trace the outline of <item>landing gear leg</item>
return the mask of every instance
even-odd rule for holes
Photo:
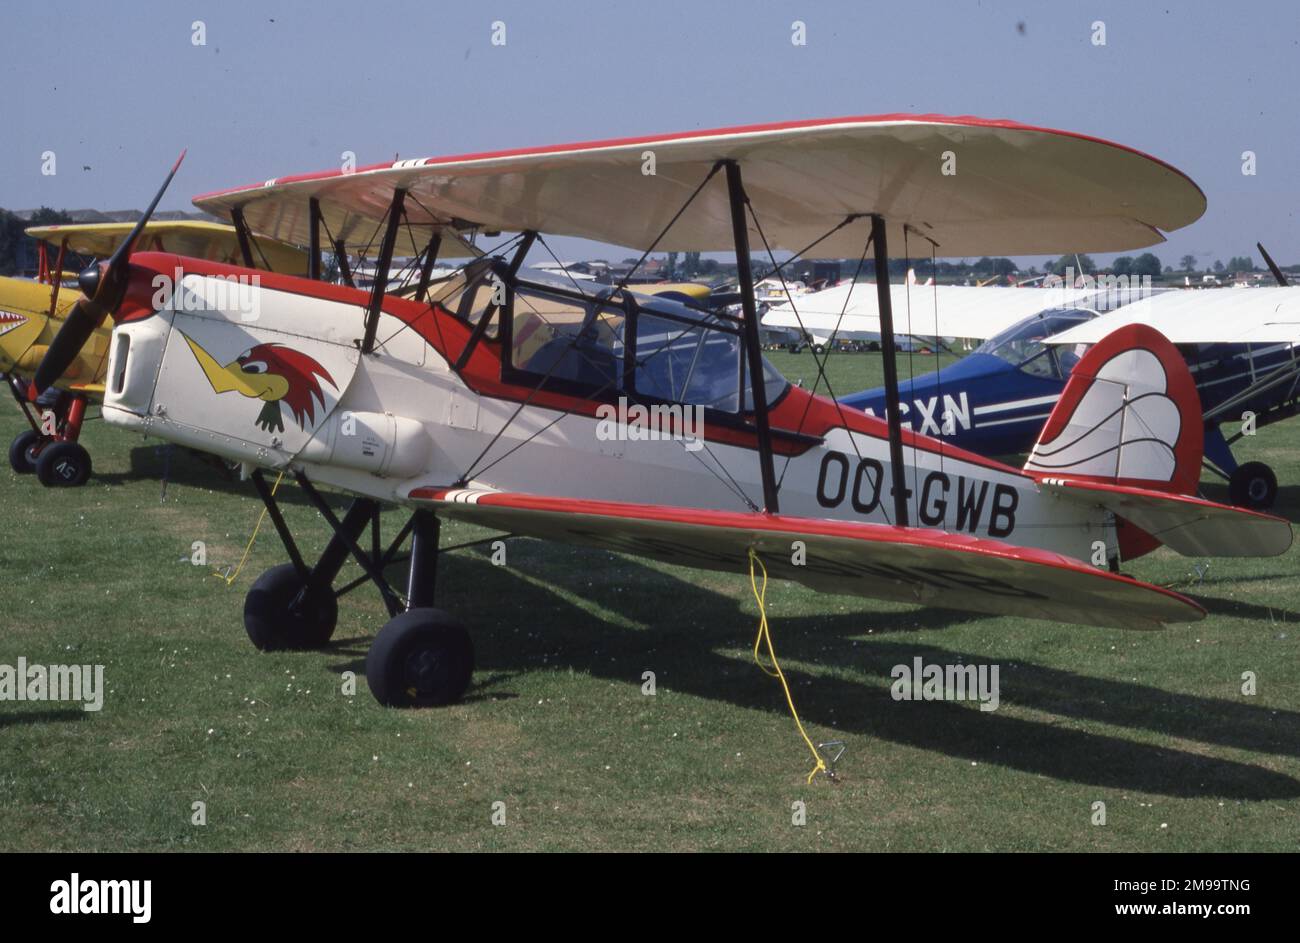
[[[309,483],[309,495],[334,529],[334,534],[315,566],[308,567],[296,545],[276,501],[260,472],[256,471],[252,477],[271,519],[292,561],[269,569],[256,581],[246,597],[244,613],[245,628],[253,644],[261,650],[320,648],[329,642],[337,622],[337,596],[332,585],[350,551],[360,552],[355,542],[367,524],[375,518],[378,506],[374,501],[360,498],[353,500],[341,522]],[[372,569],[369,558],[363,554],[363,568]],[[389,588],[385,598],[394,596]]]
[[[1219,426],[1213,423],[1206,423],[1204,436],[1205,466],[1228,483],[1230,500],[1234,506],[1254,510],[1266,510],[1274,505],[1278,488],[1276,475],[1266,463],[1254,461],[1238,465],[1230,446],[1243,436],[1239,432],[1230,439],[1225,439]]]
[[[59,403],[56,409],[56,435],[41,447],[35,465],[36,475],[41,484],[47,487],[80,487],[89,479],[92,470],[90,454],[78,441],[87,405],[87,397],[82,393],[61,394]]]
[[[367,656],[366,667],[367,680],[372,693],[381,704],[397,707],[446,705],[460,700],[471,681],[474,664],[474,650],[471,638],[464,625],[445,612],[433,607],[439,549],[440,522],[430,511],[416,511],[412,517],[412,540],[408,589],[408,608],[385,625],[378,634]]]
[[[385,551],[380,544],[378,502],[363,498],[354,499],[341,521],[303,473],[294,477],[334,533],[316,565],[308,567],[260,470],[251,477],[291,560],[264,573],[253,586],[245,601],[245,628],[260,650],[321,647],[329,641],[337,620],[337,598],[369,580],[378,587],[391,617],[375,638],[366,658],[367,682],[379,703],[396,707],[436,706],[458,702],[470,684],[474,665],[474,646],[464,625],[433,605],[440,548],[440,521],[431,511],[416,510]],[[411,539],[406,600],[402,600],[386,580],[384,570],[401,559],[396,555],[409,534]],[[366,574],[336,590],[332,586],[350,553]],[[357,543],[368,524],[372,529],[369,553]]]
[[[26,387],[22,381],[8,373],[4,378],[18,407],[26,419],[30,427],[17,435],[11,442],[8,454],[11,467],[14,472],[20,474],[30,474],[35,472],[35,463],[42,437],[40,428],[33,416],[25,394]]]
[[[12,469],[19,474],[35,473],[39,481],[46,487],[76,487],[84,484],[91,475],[91,458],[86,449],[78,443],[87,403],[85,394],[52,389],[43,394],[36,405],[46,407],[53,415],[53,432],[49,431],[32,409],[26,398],[25,389],[15,377],[6,378],[15,399],[31,428],[20,433],[10,444],[9,461]]]

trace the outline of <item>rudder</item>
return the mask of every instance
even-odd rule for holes
[[[1036,476],[1118,484],[1186,495],[1195,494],[1199,480],[1204,446],[1200,399],[1185,361],[1174,345],[1155,329],[1143,324],[1131,324],[1118,328],[1097,344],[1077,363],[1023,470]]]

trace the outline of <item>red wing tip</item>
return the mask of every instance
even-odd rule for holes
[[[188,149],[184,148],[181,152],[173,166],[172,173],[176,173],[187,154]]]

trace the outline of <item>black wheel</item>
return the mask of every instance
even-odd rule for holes
[[[38,480],[46,487],[78,487],[84,484],[91,475],[91,458],[87,450],[78,443],[72,442],[54,442],[41,449],[35,463],[35,469]]]
[[[41,439],[40,433],[33,429],[29,429],[22,432],[12,440],[9,450],[9,460],[12,470],[19,474],[30,474],[35,472],[36,457]]]
[[[1238,467],[1230,476],[1229,487],[1231,501],[1235,506],[1258,510],[1266,509],[1272,506],[1276,498],[1278,486],[1275,474],[1269,466],[1260,462],[1248,462]]]
[[[430,608],[415,608],[399,615],[386,624],[378,634],[367,655],[366,664],[367,679],[371,692],[382,705],[397,707],[446,705],[459,700],[468,687],[474,667],[474,651],[472,641],[465,627],[445,612]]]
[[[337,601],[331,589],[306,591],[303,581],[293,564],[287,563],[266,570],[255,582],[245,598],[244,621],[247,634],[257,648],[264,651],[313,649],[323,647],[330,640],[337,622]]]

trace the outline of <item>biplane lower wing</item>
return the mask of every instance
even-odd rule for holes
[[[1287,552],[1294,537],[1288,520],[1271,515],[1209,501],[1195,496],[1160,493],[1141,488],[1100,482],[1045,478],[1040,480],[1041,488],[1067,499],[1097,504],[1123,518],[1177,552],[1189,556],[1239,557],[1274,556]]]
[[[1201,619],[1205,610],[1181,595],[1122,576],[1111,574],[1058,554],[934,530],[762,514],[560,498],[488,490],[416,488],[407,496],[415,503],[435,508],[439,515],[526,536],[597,547],[705,569],[745,572],[749,548],[757,551],[772,576],[794,580],[818,590],[994,614],[1016,615],[1062,622],[1140,629]],[[794,564],[796,541],[803,544],[803,564]]]

